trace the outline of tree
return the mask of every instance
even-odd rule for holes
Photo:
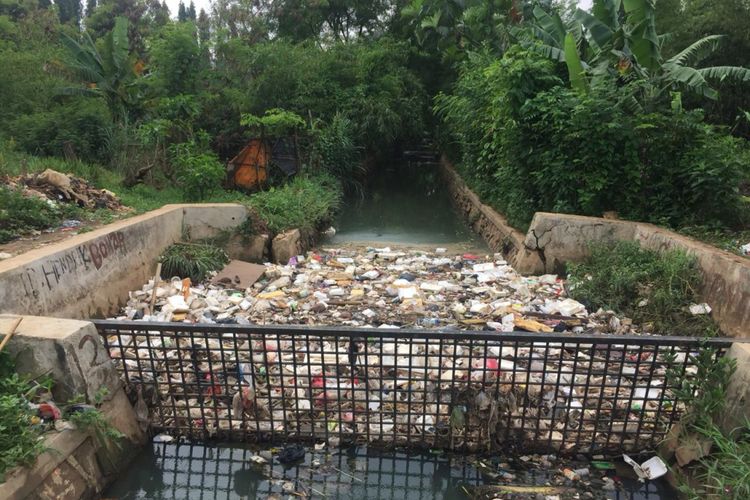
[[[571,82],[580,88],[587,75],[593,78],[641,79],[650,82],[652,86],[651,97],[658,98],[671,89],[684,89],[711,99],[716,99],[718,94],[712,84],[726,80],[750,83],[750,69],[733,66],[713,66],[701,68],[696,67],[716,51],[725,37],[715,35],[705,36],[669,59],[662,57],[662,37],[657,36],[655,8],[652,2],[645,0],[595,0],[591,13],[578,9],[568,22],[563,22],[558,13],[545,11],[538,7],[534,7],[531,28],[534,39],[526,42],[526,46],[556,60],[566,62],[571,76]]]
[[[693,41],[711,33],[725,35],[723,42],[705,61],[706,66],[739,66],[750,67],[750,30],[747,25],[750,18],[750,2],[743,0],[659,0],[656,7],[657,23],[666,35],[662,51],[668,57],[674,56]],[[750,93],[741,85],[726,81],[717,86],[720,93],[718,101],[704,100],[690,100],[689,105],[700,106],[706,109],[708,119],[714,122],[735,126],[736,131],[750,136],[750,123],[743,119],[737,120],[738,116],[743,116],[742,110],[750,110]]]
[[[212,19],[216,27],[217,35],[220,40],[235,38],[240,38],[251,44],[268,39],[271,30],[270,15],[273,0],[216,0],[212,5]]]
[[[87,19],[86,27],[94,40],[103,38],[114,29],[115,21],[118,17],[126,18],[128,22],[128,38],[131,51],[141,56],[145,55],[145,48],[144,39],[149,35],[149,28],[146,24],[144,19],[147,9],[147,3],[141,0],[97,0],[97,7],[91,16]]]
[[[96,8],[97,4],[97,0],[87,0],[86,3],[86,11],[85,13],[87,17],[93,16],[92,15]]]
[[[198,32],[198,39],[202,49],[208,49],[210,41],[210,34],[211,28],[210,23],[210,19],[208,15],[203,8],[199,13],[196,24]]]
[[[62,94],[83,96],[103,99],[117,124],[124,124],[128,123],[129,113],[134,104],[134,91],[138,76],[136,63],[129,52],[128,34],[128,20],[122,17],[115,18],[114,28],[104,38],[100,51],[87,32],[83,34],[79,41],[66,34],[62,34],[62,41],[67,53],[65,64],[71,73],[77,77],[84,85],[60,89]]]
[[[195,6],[193,0],[191,0],[190,4],[186,11],[187,18],[192,21],[196,21],[196,13]]]
[[[278,24],[278,31],[280,35],[295,41],[299,41],[310,38],[314,39],[327,38],[339,41],[349,41],[359,37],[372,36],[384,32],[390,15],[397,13],[401,2],[390,0],[330,0],[323,2],[315,0],[278,0],[274,6],[273,18]]]
[[[184,4],[182,0],[179,2],[178,9],[178,13],[177,18],[178,22],[182,22],[186,21],[188,17],[187,15],[187,11]]]
[[[156,37],[151,40],[151,48],[150,55],[153,72],[153,84],[157,89],[158,95],[171,96],[195,93],[198,80],[198,74],[202,65],[201,50],[198,40],[196,27],[191,21],[180,23],[171,23],[162,28]]]
[[[72,23],[77,26],[80,24],[81,18],[81,5],[80,0],[55,0],[55,4],[57,5],[59,14],[60,22],[63,23]]]

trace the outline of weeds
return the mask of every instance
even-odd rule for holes
[[[668,384],[674,386],[673,392],[675,397],[686,402],[688,409],[680,421],[681,436],[697,435],[704,439],[710,440],[712,444],[712,453],[701,460],[693,472],[694,478],[700,482],[700,486],[692,486],[683,478],[680,491],[690,499],[719,498],[745,499],[750,498],[750,421],[746,421],[743,427],[728,433],[723,432],[713,421],[725,411],[726,393],[729,382],[736,368],[736,360],[724,356],[717,358],[714,350],[704,347],[692,359],[698,371],[688,378],[683,372],[681,364],[672,356],[667,374]]]
[[[297,176],[290,182],[282,187],[272,188],[267,191],[257,193],[251,197],[250,204],[267,223],[270,230],[277,233],[293,228],[308,229],[314,229],[327,220],[331,218],[340,205],[342,198],[342,192],[339,182],[334,178],[328,175],[319,174],[314,176]]]
[[[45,229],[58,223],[61,219],[61,211],[53,207],[43,200],[36,198],[24,196],[21,191],[0,186],[0,243],[4,243],[35,230]]]
[[[700,336],[715,335],[718,331],[708,316],[693,316],[685,309],[692,303],[699,302],[698,289],[700,282],[700,276],[694,259],[681,251],[656,252],[642,249],[635,242],[620,242],[612,246],[604,245],[591,245],[591,256],[583,263],[568,265],[571,296],[594,310],[599,308],[610,309],[628,316],[640,324],[653,324],[652,333],[663,334],[684,334]]]
[[[222,248],[207,244],[178,243],[169,247],[160,258],[164,276],[178,276],[182,278],[190,278],[195,284],[203,281],[210,272],[219,270],[230,260]]]
[[[35,413],[29,406],[28,400],[36,390],[36,386],[30,381],[18,375],[15,371],[9,356],[5,353],[0,353],[0,483],[4,482],[6,471],[20,464],[24,465],[32,463],[37,456],[45,450],[43,443],[38,439],[42,432],[40,427],[34,425]],[[44,384],[36,384],[44,389],[48,385],[46,379]]]

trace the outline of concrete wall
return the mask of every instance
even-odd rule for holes
[[[505,218],[486,205],[465,185],[448,161],[443,157],[441,167],[454,204],[494,251],[501,251],[518,272],[525,274],[563,273],[566,263],[580,261],[588,256],[588,246],[592,242],[638,241],[642,247],[654,250],[680,249],[695,256],[703,276],[702,297],[713,309],[712,315],[726,334],[733,337],[750,338],[750,260],[651,224],[627,221],[554,213],[536,212],[526,235],[510,226]]]
[[[525,237],[524,233],[512,227],[503,216],[487,205],[483,204],[479,198],[464,182],[447,159],[443,157],[440,163],[442,175],[453,205],[469,224],[474,232],[482,237],[492,251],[502,253],[507,261],[516,269],[541,269],[543,265],[538,254],[535,250],[527,248],[524,243]]]
[[[210,237],[241,224],[247,216],[246,207],[236,204],[201,204],[197,205],[167,205],[160,209],[111,224],[89,233],[81,234],[59,243],[39,248],[0,262],[0,313],[32,314],[71,318],[103,317],[115,313],[126,299],[128,290],[138,289],[154,274],[156,260],[163,250],[173,243],[181,239],[184,232],[194,239]]]
[[[87,402],[92,403],[97,392],[104,387],[110,394],[100,408],[107,420],[125,436],[117,445],[104,446],[86,431],[72,429],[48,432],[45,436],[45,445],[50,451],[41,454],[31,466],[19,467],[7,472],[5,482],[0,485],[0,499],[38,498],[43,499],[96,498],[104,488],[129,462],[146,439],[138,424],[135,414],[124,392],[121,381],[95,327],[89,322],[51,318],[24,316],[16,334],[5,348],[14,359],[19,373],[34,376],[49,372],[55,380],[53,395],[55,402],[63,403],[77,396],[83,396]],[[16,316],[0,315],[0,332],[7,332]]]

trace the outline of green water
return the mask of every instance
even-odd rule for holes
[[[355,242],[365,242],[375,244],[430,244],[435,245],[467,242],[479,245],[483,244],[452,207],[448,193],[442,184],[437,165],[430,164],[414,165],[403,163],[392,163],[378,167],[366,185],[364,194],[352,193],[347,199],[334,226],[338,233],[328,241],[333,244]]]

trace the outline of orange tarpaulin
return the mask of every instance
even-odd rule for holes
[[[235,185],[245,188],[252,188],[265,181],[267,177],[267,168],[270,157],[270,149],[266,142],[259,139],[253,139],[228,163],[234,167],[234,181]]]

